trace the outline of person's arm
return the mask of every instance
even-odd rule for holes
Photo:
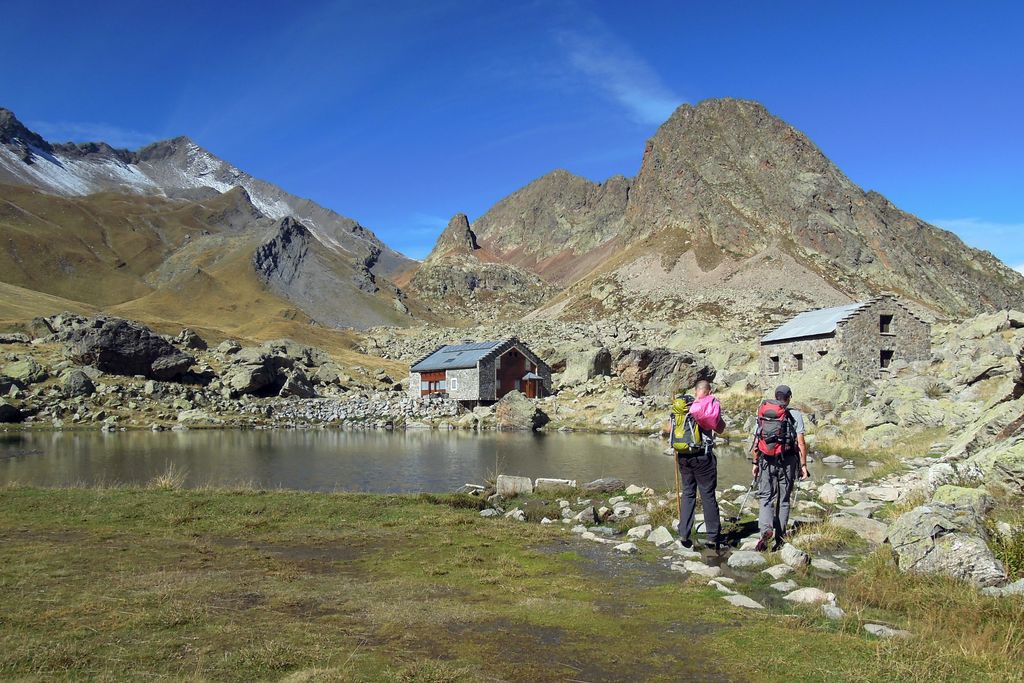
[[[809,475],[807,464],[808,451],[804,433],[798,433],[797,440],[800,463],[800,479],[807,479]]]

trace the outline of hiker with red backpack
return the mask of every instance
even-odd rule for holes
[[[752,472],[758,487],[758,497],[760,501],[759,522],[760,537],[755,549],[759,551],[765,551],[774,539],[773,550],[783,545],[790,512],[791,500],[798,473],[801,480],[808,477],[804,419],[800,411],[789,406],[793,393],[787,385],[779,385],[775,391],[775,400],[764,400],[758,409],[751,453],[753,464]]]
[[[715,433],[723,433],[726,427],[718,400],[711,393],[711,384],[706,380],[699,380],[694,387],[694,396],[679,396],[674,401],[669,430],[670,441],[676,460],[677,496],[680,496],[678,533],[684,547],[692,547],[691,533],[694,527],[697,490],[700,489],[706,536],[706,547],[719,551],[724,541],[720,532],[720,517],[716,495],[717,479],[717,458],[714,452]]]

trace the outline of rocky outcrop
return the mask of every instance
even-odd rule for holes
[[[968,581],[980,587],[1000,585],[1006,582],[1006,572],[1001,562],[996,559],[986,542],[987,534],[973,507],[933,502],[914,509],[898,518],[890,527],[888,537],[901,570],[923,573],[937,573]]]
[[[173,379],[185,373],[194,362],[194,358],[178,351],[173,345],[144,326],[123,319],[112,318],[104,320],[97,318],[93,327],[79,327],[67,335],[68,346],[66,352],[71,359],[80,364],[92,366],[103,372],[121,375],[138,375],[161,380]]]
[[[677,352],[662,348],[627,348],[621,350],[614,360],[614,371],[628,387],[639,394],[648,395],[669,395],[689,390],[699,379],[714,380],[716,373],[715,368],[702,356],[686,352]]]
[[[460,253],[464,254],[471,253],[479,248],[475,234],[471,228],[466,213],[457,213],[449,222],[445,229],[438,238],[433,249],[425,262],[436,261],[451,253]]]

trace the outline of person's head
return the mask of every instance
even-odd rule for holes
[[[711,393],[711,385],[709,381],[701,378],[695,385],[694,390],[695,397],[699,399]]]
[[[775,399],[786,405],[788,405],[792,397],[792,391],[788,385],[779,385],[775,391]]]

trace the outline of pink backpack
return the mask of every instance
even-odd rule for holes
[[[709,433],[716,430],[720,427],[721,413],[721,408],[718,399],[711,395],[707,395],[695,401],[690,407],[689,412],[703,431]]]

